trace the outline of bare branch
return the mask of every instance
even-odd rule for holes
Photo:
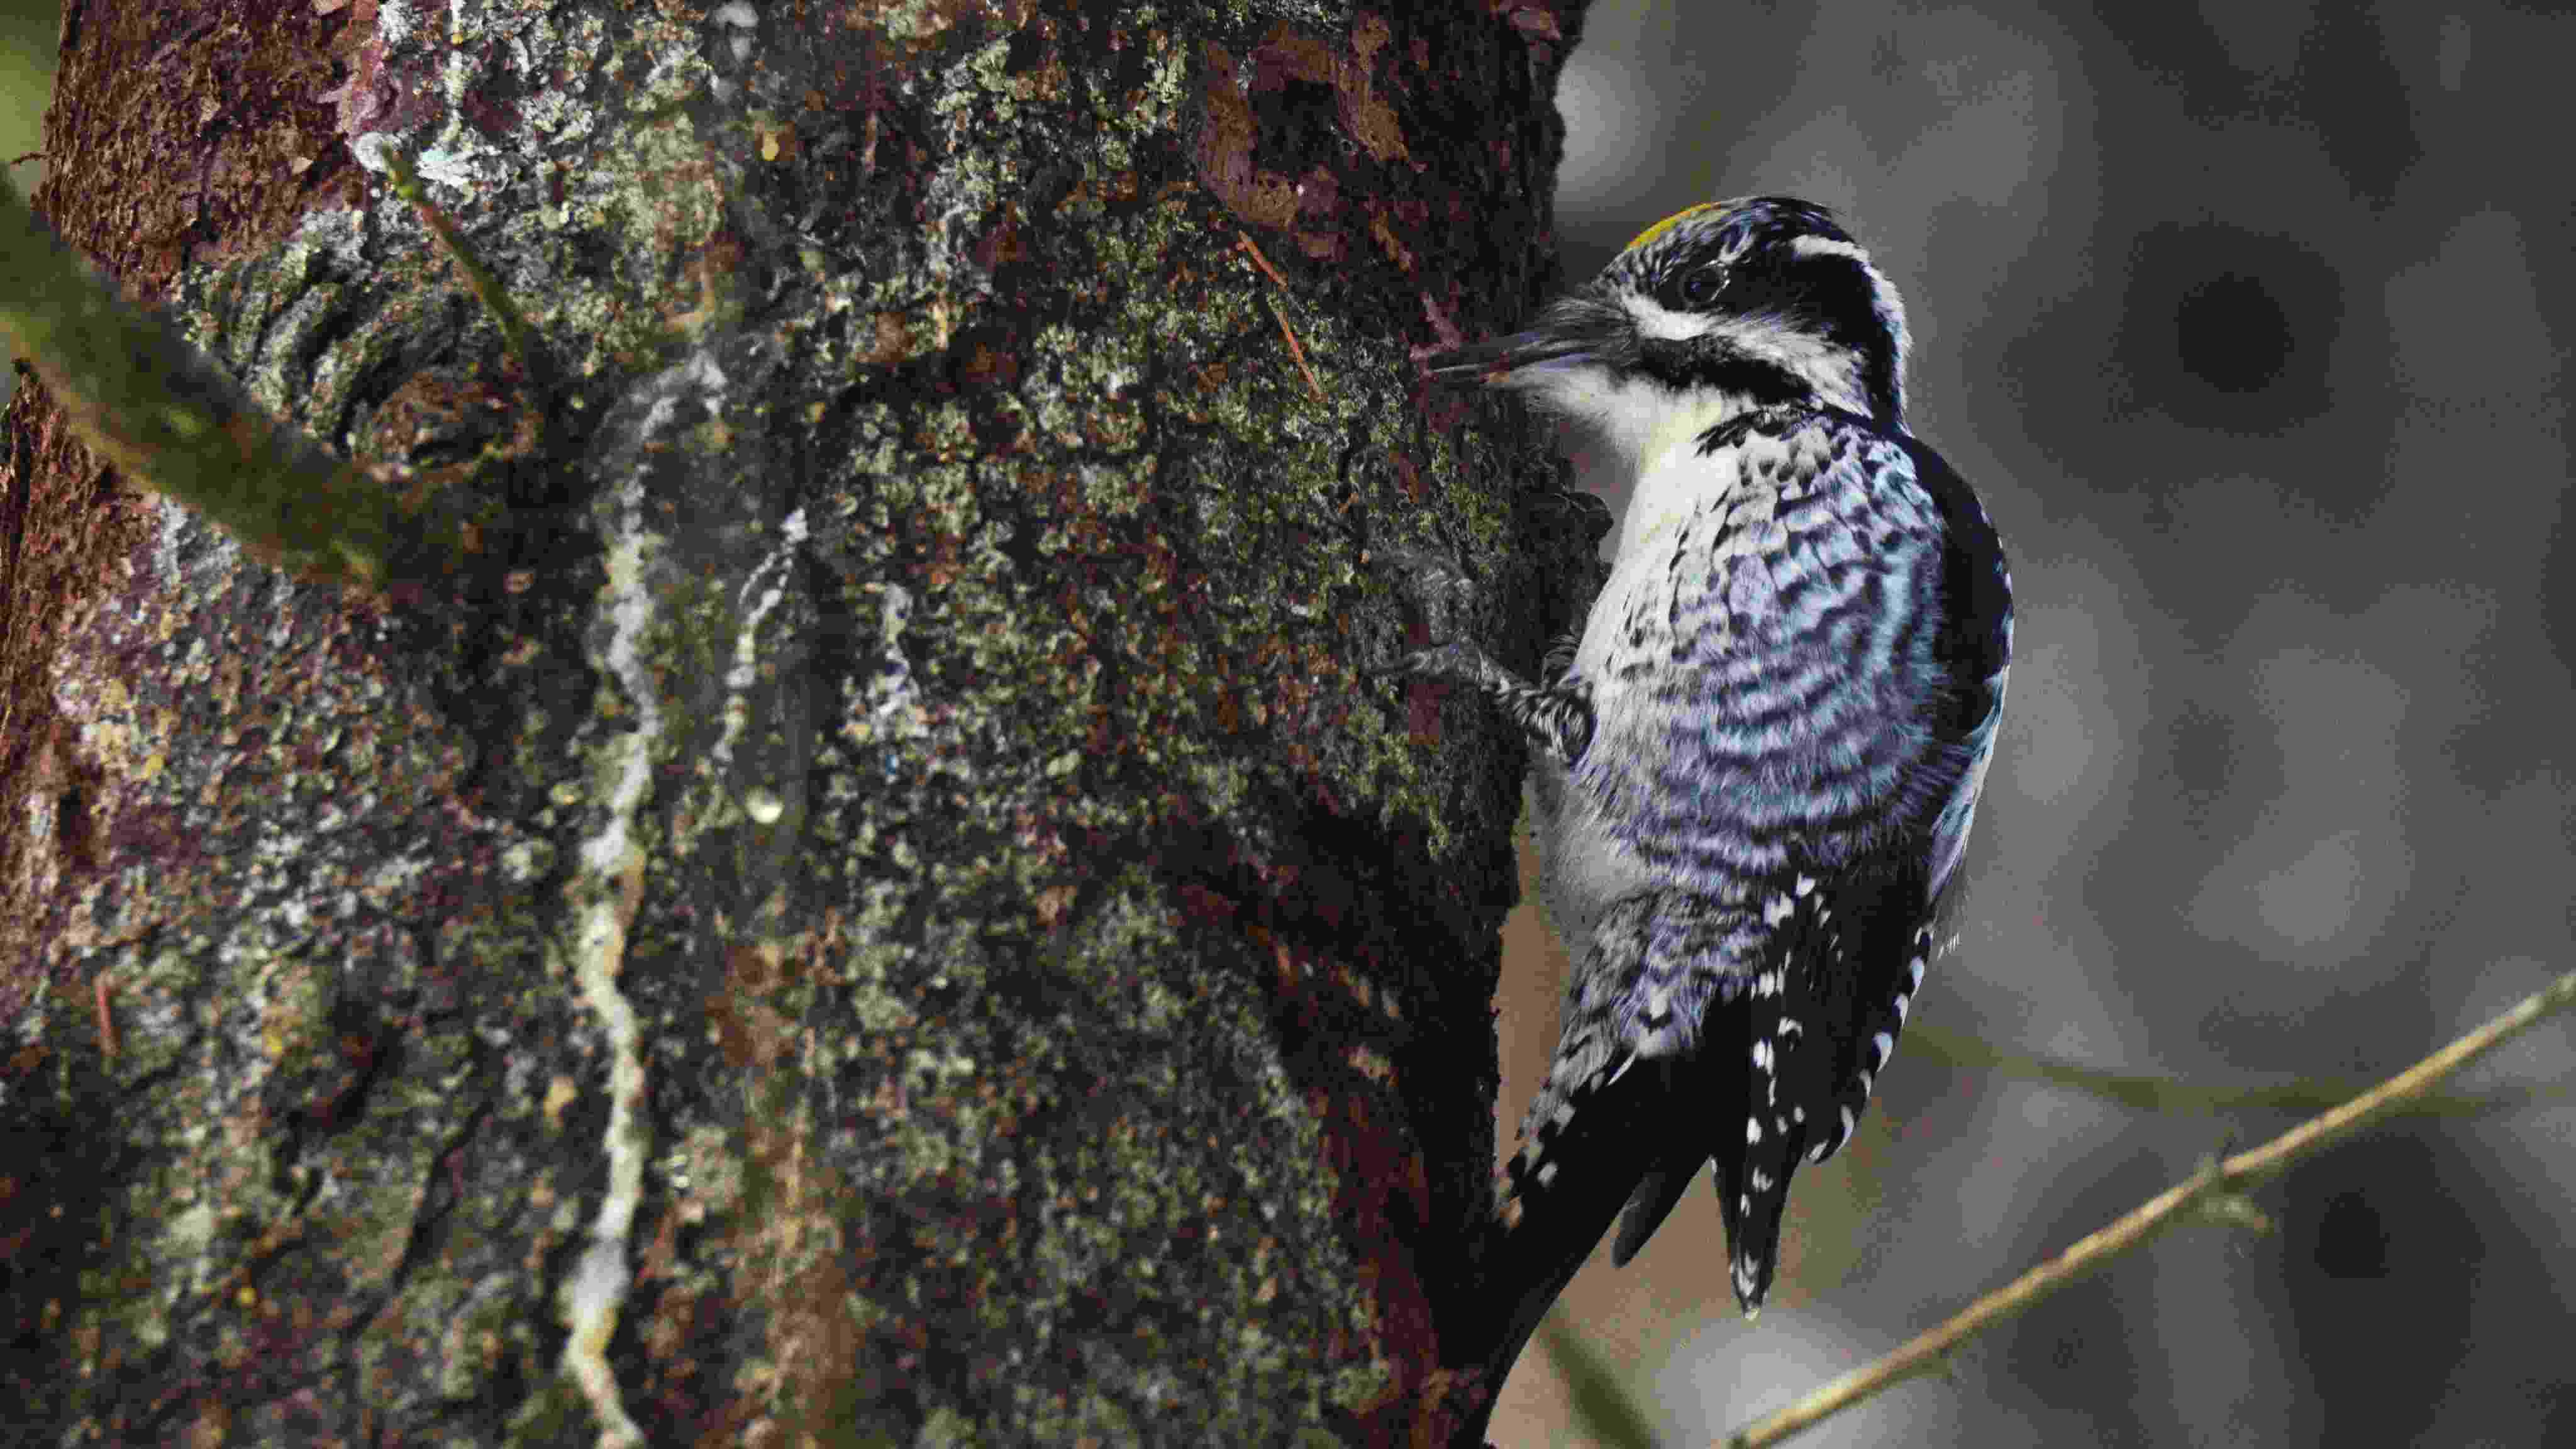
[[[305,576],[369,588],[451,566],[468,545],[460,520],[442,515],[448,499],[409,498],[277,419],[165,321],[130,304],[44,226],[4,177],[0,175],[0,260],[13,284],[0,299],[0,333],[37,374],[85,443],[124,474],[206,516],[257,556]]]
[[[2204,1205],[2215,1203],[2220,1220],[2241,1221],[2252,1211],[2241,1193],[2278,1176],[2293,1164],[2407,1107],[2457,1071],[2546,1018],[2576,1004],[2576,972],[2572,972],[2389,1081],[2247,1152],[2209,1162],[2189,1180],[2167,1191],[1876,1362],[1841,1378],[1723,1441],[1731,1449],[1753,1449],[1777,1443],[1898,1383],[1941,1370],[1966,1341],[2147,1243],[2186,1215],[2201,1216]]]
[[[2013,1051],[1972,1036],[1918,1021],[1907,1028],[1907,1050],[1984,1074],[2035,1080],[2086,1094],[2137,1112],[2185,1116],[2217,1116],[2256,1111],[2319,1113],[2368,1091],[2367,1081],[2334,1077],[2306,1077],[2255,1086],[2207,1086],[2176,1077],[2108,1071],[2052,1056]],[[2530,1084],[2490,1093],[2428,1092],[2399,1106],[2403,1114],[2471,1118],[2506,1115],[2570,1096],[2571,1083]]]

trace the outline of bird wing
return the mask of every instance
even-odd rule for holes
[[[1800,1161],[1821,1161],[1847,1142],[1900,1032],[1930,955],[1932,912],[1960,856],[1993,744],[2009,644],[2009,593],[1993,531],[1964,483],[1930,449],[1847,418],[1819,417],[1778,433],[1739,430],[1701,466],[1734,471],[1668,541],[1647,588],[1619,600],[1597,702],[1606,746],[1587,753],[1576,784],[1641,805],[1633,847],[1650,868],[1688,887],[1651,910],[1699,923],[1703,946],[1658,966],[1653,951],[1629,980],[1585,979],[1580,991],[1612,998],[1568,1015],[1598,1021],[1581,1044],[1587,1063],[1620,1051],[1655,1060],[1689,1105],[1667,1110],[1674,1141],[1646,1159],[1613,1250],[1624,1264],[1678,1202],[1700,1162],[1714,1160],[1740,1300],[1758,1308],[1772,1278],[1789,1179]]]

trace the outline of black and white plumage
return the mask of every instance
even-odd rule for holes
[[[1967,483],[1904,426],[1904,311],[1887,279],[1825,210],[1786,198],[1750,198],[1687,210],[1637,238],[1596,280],[1546,309],[1533,330],[1435,357],[1433,372],[1518,390],[1594,429],[1637,478],[1606,581],[1566,667],[1533,685],[1458,642],[1411,657],[1414,672],[1477,685],[1530,728],[1549,913],[1577,963],[1550,1075],[1530,1106],[1482,1260],[1496,1341],[1484,1359],[1490,1391],[1615,1216],[1621,1265],[1649,1239],[1704,1164],[1713,1162],[1737,1296],[1750,1315],[1769,1291],[1792,1173],[1848,1141],[1924,978],[1935,910],[1959,863],[2000,720],[2011,631],[2009,580],[1995,532]]]

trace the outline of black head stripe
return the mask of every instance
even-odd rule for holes
[[[1838,252],[1791,253],[1786,270],[1796,315],[1813,331],[1862,358],[1862,384],[1877,415],[1892,418],[1898,414],[1898,363],[1901,341],[1893,334],[1881,305],[1878,282],[1859,258]]]
[[[1710,388],[1749,400],[1759,406],[1769,407],[1811,401],[1813,390],[1804,380],[1770,362],[1728,351],[1692,358],[1683,372],[1689,386]]]
[[[1716,338],[1705,344],[1645,345],[1638,360],[1652,379],[1676,390],[1712,385],[1761,405],[1776,405],[1823,389],[1835,402],[1902,424],[1902,313],[1850,235],[1826,208],[1792,198],[1762,195],[1695,208],[1650,228],[1605,271],[1600,291],[1648,295],[1669,311],[1739,319],[1826,344],[1850,360],[1840,372],[1841,383],[1824,384],[1822,370],[1789,351],[1733,345]],[[1722,289],[1691,296],[1694,277],[1722,277]]]

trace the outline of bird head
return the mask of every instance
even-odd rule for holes
[[[1516,390],[1595,432],[1635,470],[1742,411],[1773,406],[1827,407],[1872,419],[1891,431],[1901,430],[1906,332],[1901,300],[1867,254],[1823,207],[1790,198],[1757,196],[1695,206],[1646,229],[1590,282],[1545,308],[1528,331],[1462,346],[1427,359],[1432,374]]]

